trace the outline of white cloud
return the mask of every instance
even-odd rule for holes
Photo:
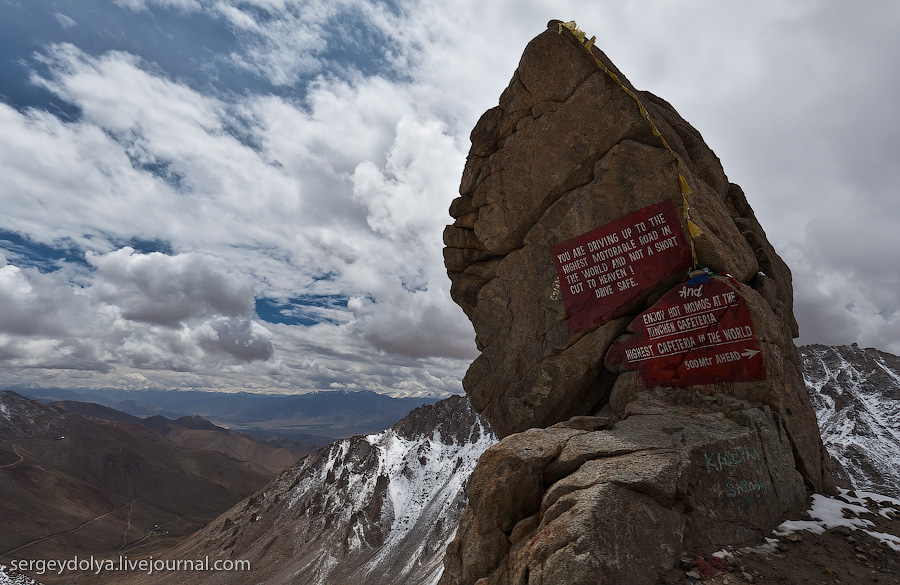
[[[112,323],[107,317],[91,310],[90,301],[80,288],[72,286],[63,271],[45,274],[33,268],[22,268],[8,263],[4,258],[0,270],[0,306],[4,307],[0,315],[0,363],[27,368],[38,367],[109,371],[108,357],[103,349],[94,343],[95,327],[101,330]]]
[[[349,305],[356,318],[348,325],[373,346],[387,353],[422,358],[437,354],[448,357],[471,360],[477,355],[473,346],[474,337],[467,321],[459,318],[454,309],[441,302],[447,291],[441,290],[435,295],[425,291],[411,294],[398,294],[395,299],[376,303],[360,297],[352,298]]]
[[[289,11],[281,7],[266,7],[271,11],[263,21],[259,21],[248,11],[242,10],[237,6],[220,3],[216,9],[239,31],[252,34],[240,52],[233,52],[229,57],[234,64],[267,79],[276,86],[292,85],[306,75],[318,72],[321,66],[320,54],[326,47],[321,24],[333,17],[335,12],[322,3],[305,3],[299,6],[296,11]],[[315,10],[317,4],[326,10]]]
[[[460,150],[452,138],[446,135],[444,125],[436,121],[422,123],[404,116],[397,124],[395,141],[388,152],[383,171],[368,159],[359,164],[351,177],[354,189],[354,197],[368,209],[367,221],[371,229],[396,241],[411,243],[424,242],[432,247],[441,247],[440,233],[447,222],[447,218],[434,211],[447,202],[447,193],[452,193],[458,180],[456,174],[447,171],[461,168],[464,163]]]
[[[63,274],[57,273],[44,274],[33,268],[23,268],[7,263],[4,258],[0,270],[0,306],[4,307],[0,315],[0,332],[10,335],[20,335],[24,337],[67,337],[76,335],[79,323],[79,315],[85,312],[89,304],[87,297],[81,294],[79,289],[68,285],[68,281]]]
[[[68,29],[78,25],[78,23],[73,19],[62,13],[57,12],[53,14],[54,17],[63,29]]]
[[[120,312],[111,329],[123,340],[110,362],[124,367],[171,368],[177,371],[209,371],[201,364],[229,352],[234,360],[267,357],[267,347],[276,348],[265,372],[250,364],[224,378],[206,377],[204,383],[219,388],[256,373],[272,388],[368,387],[386,391],[459,391],[459,377],[473,351],[471,327],[449,299],[440,254],[440,235],[458,178],[449,161],[462,165],[462,153],[437,120],[420,118],[409,94],[382,78],[355,78],[353,82],[322,79],[311,88],[307,110],[271,97],[248,99],[239,110],[256,124],[248,128],[257,149],[247,147],[221,128],[242,122],[230,116],[235,109],[151,73],[147,65],[127,54],[111,53],[94,59],[69,46],[60,46],[48,60],[58,73],[44,82],[48,88],[83,107],[85,121],[67,124],[48,116],[45,124],[31,121],[38,113],[4,112],[18,127],[20,157],[34,159],[41,144],[66,145],[71,158],[57,157],[57,163],[73,175],[66,186],[48,184],[42,199],[22,202],[17,215],[35,222],[67,226],[45,242],[68,236],[86,245],[109,234],[125,239],[131,234],[167,241],[176,249],[207,249],[210,255],[141,255],[128,248],[87,255],[97,270],[91,289],[92,299]],[[297,366],[288,350],[297,332],[285,326],[265,326],[271,337],[252,335],[262,324],[252,320],[217,324],[209,315],[239,313],[212,302],[211,291],[247,288],[234,276],[254,274],[259,291],[286,300],[299,293],[357,295],[374,300],[362,310],[329,311],[336,325],[319,324],[306,352],[320,356]],[[233,269],[225,283],[202,277],[196,263],[214,254]],[[61,193],[78,191],[77,205],[98,214],[55,214],[74,201]],[[168,181],[141,166],[162,160],[179,181]],[[81,134],[91,135],[103,148],[79,146]],[[286,179],[265,195],[266,175]],[[95,180],[85,181],[81,168],[103,168]],[[25,173],[23,187],[37,175],[58,178],[47,166],[47,173]],[[446,356],[439,366],[421,364],[429,356]],[[356,169],[369,169],[371,182],[360,182]],[[305,372],[311,362],[329,377]],[[441,376],[420,373],[425,368],[444,370]],[[144,184],[145,199],[133,184]],[[108,99],[117,95],[115,112]],[[329,339],[338,350],[321,342]],[[247,179],[232,178],[240,171]]]
[[[46,47],[37,83],[80,111],[77,121],[66,121],[44,110],[18,110],[0,102],[1,227],[49,245],[89,250],[93,274],[71,268],[43,274],[17,261],[0,266],[0,296],[19,313],[0,315],[0,359],[32,370],[7,370],[12,375],[60,381],[60,377],[195,387],[308,389],[365,387],[387,391],[460,391],[459,380],[474,352],[471,325],[450,299],[439,249],[449,203],[455,197],[472,126],[484,110],[496,105],[525,45],[551,18],[576,19],[636,85],[667,98],[707,139],[733,180],[741,184],[773,242],[793,266],[802,341],[860,342],[898,351],[897,250],[893,139],[900,128],[886,96],[894,95],[895,30],[899,9],[888,3],[868,12],[835,1],[734,5],[705,1],[616,3],[404,0],[395,6],[363,0],[116,0],[123,9],[198,14],[226,22],[238,40],[228,60],[279,88],[276,96],[247,87],[230,96],[170,75],[139,56],[122,52],[91,54],[70,44]],[[352,299],[347,306],[311,307],[308,314],[327,315],[330,321],[307,327],[263,323],[253,314],[254,295],[285,302],[305,296]],[[172,254],[144,255],[124,246],[135,238],[166,243]],[[111,372],[39,370],[67,365]]]
[[[81,276],[82,286],[72,284],[72,275],[63,270],[47,273],[6,263],[0,269],[0,302],[5,309],[0,317],[0,361],[7,361],[15,367],[71,368],[107,372],[116,365],[184,371],[205,371],[217,366],[270,360],[273,356],[272,333],[253,319],[253,282],[246,276],[233,273],[217,258],[195,254],[169,256],[162,254],[138,254],[128,247],[106,254],[88,254],[88,260],[97,269],[91,277]]]
[[[175,328],[190,320],[216,315],[249,318],[253,312],[253,281],[246,275],[231,273],[222,259],[193,253],[170,256],[160,253],[138,254],[130,246],[104,255],[88,252],[87,261],[99,270],[91,293],[101,302],[116,305],[121,309],[123,318]]]
[[[92,231],[88,226],[103,226],[112,230],[110,234],[145,234],[141,224],[153,217],[157,204],[173,192],[168,185],[146,173],[133,169],[124,149],[99,127],[85,122],[65,123],[47,112],[31,110],[22,113],[0,102],[0,123],[7,131],[0,145],[4,180],[0,186],[7,228],[27,234],[34,240],[47,243],[66,238],[89,245],[83,237]]]
[[[138,12],[143,11],[147,11],[152,7],[156,7],[164,9],[171,9],[180,10],[185,12],[198,11],[202,9],[201,3],[197,0],[113,0],[113,3],[123,8],[132,10]]]

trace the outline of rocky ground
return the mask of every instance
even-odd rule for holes
[[[682,559],[679,567],[671,570],[660,583],[669,584],[705,583],[710,585],[777,584],[817,584],[889,585],[900,584],[900,501],[862,492],[842,491],[841,495],[831,499],[816,495],[809,510],[801,515],[801,519],[784,523],[768,540],[755,547],[732,549]]]

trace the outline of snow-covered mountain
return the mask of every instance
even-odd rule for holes
[[[823,440],[831,456],[835,479],[844,486],[900,497],[900,357],[870,348],[864,349],[855,344],[850,346],[807,345],[799,349],[804,374],[812,402],[816,412]]]
[[[472,410],[465,396],[456,396],[432,405],[421,406],[392,427],[380,433],[341,440],[308,456],[252,497],[237,505],[170,553],[170,558],[227,558],[251,560],[254,583],[291,583],[297,585],[373,585],[386,584],[423,585],[436,582],[441,572],[444,550],[453,536],[465,502],[464,485],[481,454],[497,440],[487,422]],[[211,572],[192,575],[192,583],[240,583],[233,573]],[[142,576],[129,583],[170,583],[172,575],[160,574],[158,579]]]

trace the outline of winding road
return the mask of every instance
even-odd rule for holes
[[[105,517],[118,512],[133,505],[136,500],[133,500],[121,507],[105,513],[85,522],[74,528],[45,536],[36,539],[23,544],[15,548],[0,554],[0,557],[7,557],[21,550],[38,543],[49,539],[73,533]]]
[[[22,454],[18,452],[17,447],[14,443],[13,448],[13,449],[16,454],[19,458],[17,461],[10,463],[2,465],[0,465],[0,468],[9,468],[14,466],[21,462],[24,458]]]

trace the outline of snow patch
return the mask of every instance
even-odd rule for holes
[[[0,564],[0,585],[41,585],[40,583],[24,575],[18,574],[19,573],[11,575],[7,572],[7,566]]]
[[[900,386],[900,375],[892,370],[885,364],[884,364],[883,359],[877,362],[876,365],[885,372],[888,376],[892,378],[897,386]]]
[[[413,577],[416,583],[437,583],[443,570],[443,552],[455,534],[457,520],[465,501],[464,486],[482,453],[498,440],[485,424],[475,417],[468,434],[470,441],[457,441],[455,435],[444,437],[438,427],[410,438],[393,429],[340,441],[327,448],[309,456],[278,480],[287,496],[278,520],[299,527],[296,536],[300,542],[320,541],[329,545],[331,551],[309,561],[297,572],[312,575],[319,582],[350,575],[362,580],[389,572],[400,582]],[[453,412],[441,413],[457,424],[475,415],[470,410],[468,414]]]
[[[779,541],[775,538],[767,538],[765,540],[766,542],[756,547],[749,547],[741,549],[741,552],[746,553],[753,553],[765,555],[775,553]]]
[[[894,550],[900,552],[900,538],[890,534],[865,530],[862,531],[872,537],[877,539]]]
[[[895,550],[900,551],[900,538],[894,535],[867,530],[875,524],[867,519],[856,517],[845,517],[845,512],[855,515],[873,512],[864,505],[868,502],[875,503],[880,509],[876,512],[890,519],[887,511],[897,512],[892,506],[900,506],[900,500],[868,492],[858,492],[853,497],[848,490],[840,490],[840,499],[814,494],[812,498],[812,506],[808,513],[812,520],[806,521],[787,521],[778,526],[773,533],[779,536],[784,536],[803,530],[822,535],[825,531],[841,526],[862,531]]]
[[[853,529],[860,529],[869,527],[873,525],[871,521],[858,518],[845,518],[842,511],[846,510],[855,514],[865,513],[869,511],[863,506],[850,504],[819,494],[813,494],[813,506],[807,513],[814,519],[810,521],[787,521],[775,528],[775,533],[782,536],[801,530],[806,530],[820,535],[826,530],[835,528],[839,526],[843,526]]]
[[[395,555],[400,548],[406,549],[406,561],[397,573],[402,576],[419,569],[423,558],[429,557],[429,547],[444,548],[454,536],[455,525],[442,537],[440,543],[435,542],[434,526],[445,518],[452,517],[451,509],[463,496],[463,485],[477,463],[480,454],[496,441],[491,433],[481,427],[480,439],[474,443],[445,442],[439,430],[435,429],[430,436],[409,439],[399,436],[392,430],[366,437],[368,443],[379,450],[379,459],[376,474],[388,477],[387,498],[392,515],[390,527],[385,542],[363,568],[371,573],[378,570],[379,565],[398,560]],[[433,581],[438,581],[443,568],[440,562],[433,569]]]

